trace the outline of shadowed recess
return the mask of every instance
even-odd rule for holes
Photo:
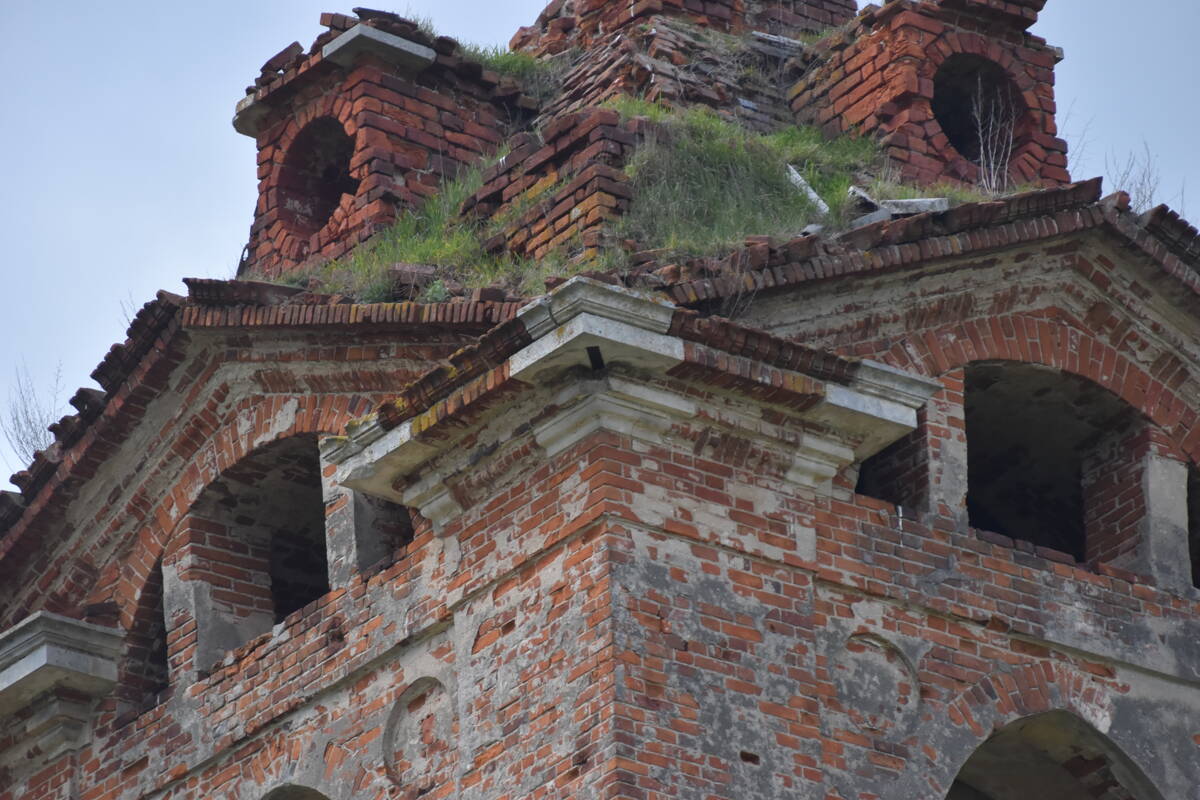
[[[1165,800],[1142,771],[1106,737],[1086,722],[1068,712],[1056,711],[1022,719],[1007,726],[987,740],[963,766],[945,800],[1031,800],[1038,798],[1067,800]]]
[[[1042,366],[1008,363],[979,363],[966,369],[965,417],[968,448],[968,509],[970,525],[1069,554],[1081,562],[1087,558],[1083,480],[1085,461],[1103,437],[1119,436],[1133,426],[1138,416],[1116,396],[1090,381]]]
[[[989,135],[994,136],[1002,132],[1018,147],[1027,123],[1028,110],[1019,90],[1008,74],[996,63],[975,55],[957,54],[946,59],[935,76],[932,107],[934,115],[951,144],[963,157],[979,165]]]
[[[312,233],[320,229],[329,221],[345,194],[355,195],[359,183],[349,175],[350,164],[354,149],[354,140],[346,134],[341,124],[335,119],[324,117],[312,122],[299,133],[289,149],[278,178],[282,218],[288,227],[300,233]]]

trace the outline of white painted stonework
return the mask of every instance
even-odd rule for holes
[[[111,689],[117,678],[117,661],[123,636],[121,630],[93,625],[48,612],[38,612],[0,635],[0,716],[11,714],[47,690],[59,686],[94,697],[102,696]]]
[[[762,403],[736,394],[716,403],[666,388],[666,373],[685,361],[685,341],[667,334],[676,308],[655,297],[577,277],[517,313],[534,340],[508,360],[509,376],[535,387],[530,392],[552,391],[538,406],[555,409],[551,417],[540,419],[532,433],[549,458],[599,430],[606,430],[652,443],[662,441],[676,425],[701,422],[737,433],[788,465],[787,480],[798,486],[827,491],[831,478],[845,466],[872,455],[916,427],[916,412],[939,387],[937,383],[879,364],[863,363],[850,387],[827,382],[825,398],[803,413],[788,411],[795,425],[767,423]],[[468,432],[453,433],[433,444],[414,438],[410,421],[385,432],[374,419],[353,427],[349,436],[323,442],[323,457],[337,466],[336,480],[344,486],[416,508],[440,530],[463,510],[446,486],[446,479],[470,467],[455,446]],[[486,431],[489,421],[482,419],[479,441],[505,442],[504,431]],[[607,370],[596,372],[594,356],[598,354]]]

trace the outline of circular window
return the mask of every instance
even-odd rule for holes
[[[999,162],[1007,163],[1025,131],[1028,111],[1019,88],[1005,70],[993,61],[974,55],[958,54],[947,59],[936,74],[934,88],[933,113],[950,143],[958,153],[976,165],[994,166]]]
[[[341,201],[343,194],[355,195],[359,183],[349,175],[351,158],[354,151],[354,141],[336,119],[325,117],[311,122],[297,136],[287,154],[278,179],[280,217],[291,230],[311,235],[327,223]]]

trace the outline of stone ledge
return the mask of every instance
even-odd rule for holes
[[[62,687],[94,698],[106,695],[116,682],[123,634],[119,629],[101,627],[47,612],[38,612],[0,635],[0,716],[6,716],[30,704],[48,690]]]
[[[551,406],[556,412],[535,427],[536,442],[550,457],[600,428],[656,442],[675,424],[707,417],[778,454],[787,467],[787,481],[820,491],[842,467],[873,454],[916,427],[916,412],[941,385],[880,364],[859,361],[847,385],[811,380],[815,403],[793,416],[798,423],[817,422],[817,427],[803,431],[766,423],[751,409],[703,409],[699,400],[645,382],[645,375],[666,375],[692,358],[683,339],[668,333],[676,311],[671,305],[630,291],[578,277],[517,313],[534,339],[495,369],[518,387],[548,386],[569,370],[580,370],[575,380],[558,390]],[[346,487],[418,509],[439,531],[463,510],[448,483],[462,466],[452,454],[466,432],[462,425],[445,428],[442,434],[428,435],[450,418],[488,393],[477,386],[470,390],[460,387],[436,407],[385,432],[376,417],[351,432],[350,437],[327,440],[322,453],[338,466],[337,481]],[[715,350],[692,365],[722,363]],[[796,376],[796,385],[805,385],[800,373],[780,373],[781,385]],[[413,475],[417,481],[400,488]],[[709,345],[695,345],[707,354]]]
[[[358,24],[325,46],[322,51],[322,58],[349,69],[361,54],[368,53],[377,56],[398,67],[418,72],[433,63],[438,56],[433,49],[420,44],[366,25]]]

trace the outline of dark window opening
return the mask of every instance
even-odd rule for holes
[[[207,552],[227,554],[228,564],[207,579],[218,585],[229,582],[229,592],[221,594],[229,613],[240,619],[261,619],[268,611],[275,624],[329,591],[324,508],[316,437],[303,434],[275,442],[248,455],[210,485],[191,513],[208,521]],[[246,640],[261,632],[262,624],[248,624]]]
[[[1010,724],[988,739],[963,765],[945,800],[1026,800],[1030,798],[1052,798],[1062,800],[1163,800],[1162,796],[1139,768],[1102,734],[1081,719],[1061,710],[1026,718]]]
[[[965,158],[975,164],[1002,155],[1005,161],[1026,133],[1028,112],[1022,94],[1010,76],[996,63],[976,55],[958,54],[947,58],[935,76],[932,109],[935,117],[954,149]]]
[[[160,560],[149,575],[142,589],[132,623],[126,636],[126,664],[120,692],[125,708],[135,715],[155,707],[164,699],[169,687],[167,636],[163,599],[163,572]]]
[[[325,795],[317,791],[303,786],[290,785],[277,788],[265,796],[262,800],[329,800]]]
[[[1187,493],[1188,533],[1192,580],[1194,586],[1200,589],[1200,470],[1194,465],[1189,465],[1188,470]]]
[[[354,195],[358,189],[359,182],[350,176],[350,166],[355,147],[354,142],[337,120],[325,116],[309,124],[300,132],[289,149],[278,178],[278,200],[281,218],[288,227],[297,232],[310,234],[322,228],[331,218],[345,194]]]
[[[1078,561],[1088,560],[1087,519],[1095,516],[1092,489],[1111,479],[1100,446],[1128,435],[1140,418],[1114,395],[1092,382],[1038,365],[985,362],[966,369],[965,419],[968,450],[968,513],[971,526],[999,533],[1011,538],[1071,555]],[[1085,482],[1089,493],[1087,515],[1085,511]]]
[[[918,428],[860,464],[856,493],[891,503],[899,507],[921,507],[926,503],[928,483],[928,467],[926,455],[926,431],[924,423],[924,409]]]
[[[355,513],[355,532],[358,555],[358,565],[360,570],[391,563],[401,549],[411,543],[414,537],[414,525],[412,513],[404,506],[356,491],[354,495]]]

